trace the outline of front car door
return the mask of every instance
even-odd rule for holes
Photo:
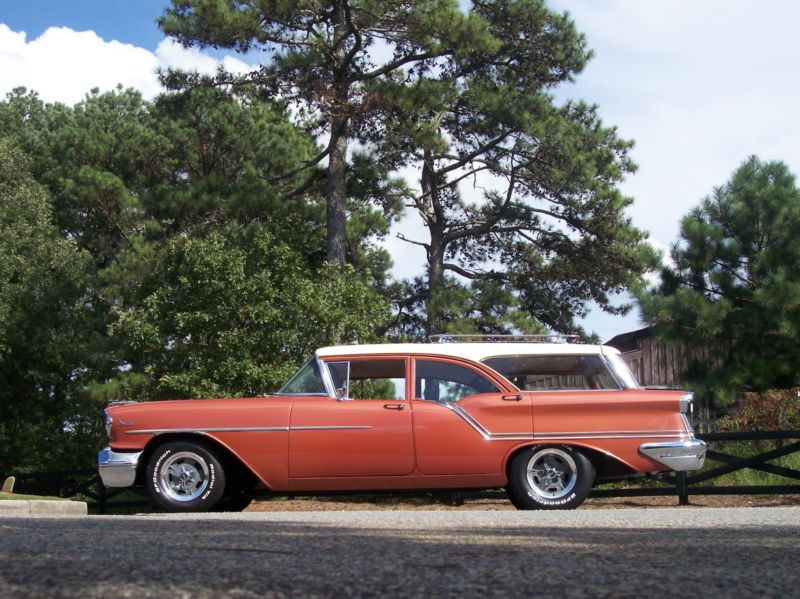
[[[324,364],[330,374],[340,399],[329,397],[304,397],[295,399],[291,414],[289,437],[289,478],[399,476],[411,474],[414,468],[414,459],[411,412],[407,396],[406,381],[409,360],[404,357],[387,357],[365,358],[349,356],[345,359],[327,358]]]

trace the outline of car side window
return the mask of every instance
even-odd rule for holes
[[[278,394],[295,395],[328,395],[320,371],[319,364],[315,358],[312,358],[294,374],[286,384],[279,390]]]
[[[401,359],[365,359],[357,360],[328,362],[328,367],[338,393],[350,399],[361,400],[404,400],[406,396],[406,361]]]
[[[443,403],[454,403],[467,396],[484,393],[493,393],[501,391],[498,387],[483,375],[465,366],[445,362],[426,360],[416,360],[415,365],[415,397],[421,399]]]
[[[491,358],[484,360],[485,364],[501,374],[521,390],[594,390],[619,389],[619,385],[609,371],[602,359],[595,355],[569,355],[567,356],[512,356]]]

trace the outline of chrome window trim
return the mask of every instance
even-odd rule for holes
[[[616,371],[612,364],[605,354],[603,353],[601,347],[601,352],[599,355],[600,360],[604,365],[607,371],[611,376],[613,380],[617,383],[618,388],[615,390],[625,390],[630,387],[627,387],[622,379]]]
[[[634,374],[623,360],[621,354],[611,354],[607,355],[604,351],[601,345],[601,354],[600,354],[607,363],[609,370],[617,379],[622,389],[635,389],[643,387]],[[618,372],[614,362],[607,356],[613,355],[619,359],[627,370],[633,382],[636,383],[636,386],[629,386],[625,384],[625,380]]]
[[[274,393],[273,396],[288,397],[304,397],[308,396],[319,397],[336,397],[332,392],[333,387],[332,383],[332,379],[326,379],[326,373],[329,378],[330,376],[326,368],[323,368],[324,364],[316,354],[302,365],[301,369],[313,360],[317,363],[322,381],[323,385],[326,389],[326,393],[281,393],[280,390]],[[281,388],[285,387],[299,371],[298,369]]]
[[[315,353],[314,358],[317,362],[319,366],[323,382],[324,385],[328,393],[328,397],[336,401],[339,401],[336,395],[332,377],[328,369],[326,362],[323,360]]]
[[[274,396],[285,397],[329,397],[329,395],[326,391],[325,393],[277,393],[273,394]]]
[[[581,354],[544,354],[540,355],[530,354],[502,354],[489,356],[481,359],[480,364],[494,372],[505,382],[516,390],[526,393],[555,393],[616,392],[635,388],[626,386],[614,369],[602,350],[600,353],[587,353],[585,356]],[[502,358],[523,358],[526,357],[569,357],[573,358],[580,357],[597,357],[601,362],[612,379],[618,387],[609,389],[521,389],[515,385],[504,375],[487,364],[486,360]]]

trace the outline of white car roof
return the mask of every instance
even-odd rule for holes
[[[501,342],[497,343],[398,343],[333,346],[321,348],[316,353],[318,357],[367,355],[394,354],[420,354],[449,357],[456,357],[478,362],[494,357],[538,355],[584,355],[619,354],[618,349],[608,346],[566,343],[520,343]]]

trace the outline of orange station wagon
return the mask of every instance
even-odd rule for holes
[[[643,474],[700,469],[705,458],[705,443],[694,438],[690,420],[692,393],[641,388],[615,348],[597,345],[517,342],[441,343],[337,346],[322,348],[275,395],[253,398],[167,401],[112,404],[104,411],[110,444],[99,453],[99,472],[107,487],[143,486],[158,506],[169,511],[243,510],[254,494],[266,492],[302,494],[329,492],[506,488],[510,501],[519,509],[572,509],[582,504],[596,483]]]

